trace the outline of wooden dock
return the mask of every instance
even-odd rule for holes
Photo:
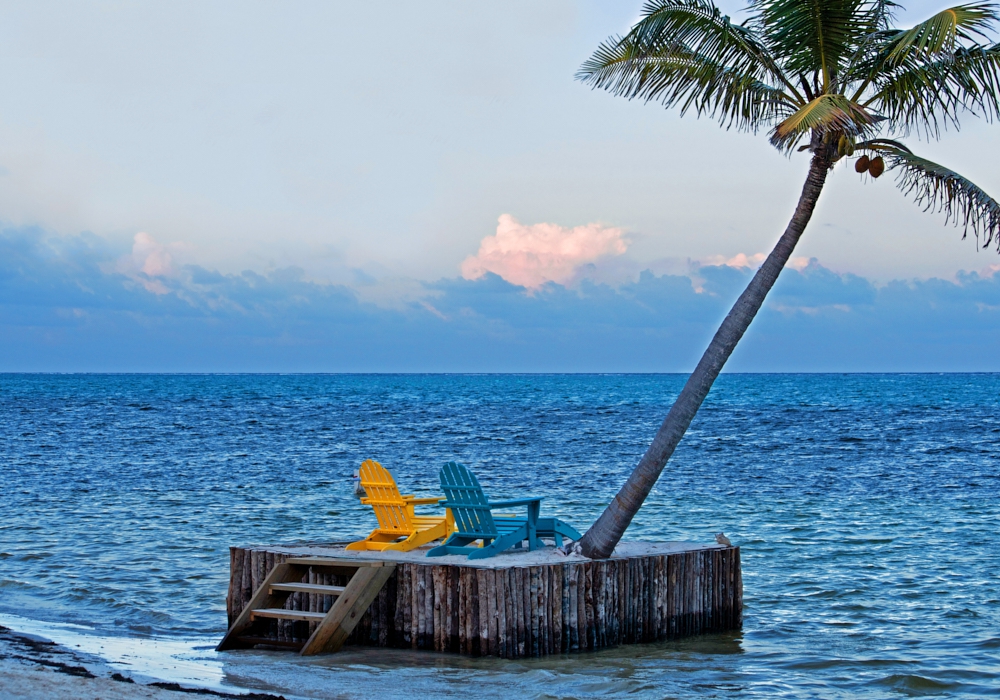
[[[274,568],[289,559],[301,562],[306,557],[384,561],[396,565],[346,639],[346,644],[418,649],[511,659],[600,649],[623,644],[644,643],[739,629],[742,624],[742,583],[739,547],[684,543],[621,543],[610,560],[589,560],[576,555],[564,556],[549,548],[534,552],[512,552],[474,562],[458,555],[429,559],[420,552],[345,552],[341,546],[231,547],[231,580],[226,604],[231,627]],[[323,566],[301,568],[301,583],[316,587],[301,586],[283,598],[283,609],[321,614],[284,620],[273,611],[256,625],[254,644],[301,650],[337,597],[323,594],[325,587],[346,586],[350,577]]]

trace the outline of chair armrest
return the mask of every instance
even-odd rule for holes
[[[408,495],[403,497],[407,504],[414,505],[429,505],[436,504],[444,498],[442,497],[430,497],[418,498],[414,496]]]
[[[506,501],[496,502],[491,501],[489,504],[491,508],[497,508],[529,505],[534,503],[538,503],[542,500],[541,496],[536,498],[530,498]]]

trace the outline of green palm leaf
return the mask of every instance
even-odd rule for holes
[[[796,111],[776,126],[771,135],[771,144],[780,149],[790,150],[805,136],[815,133],[821,135],[836,133],[854,137],[864,134],[877,122],[877,118],[868,113],[863,107],[852,102],[842,95],[821,95]]]
[[[959,127],[959,115],[966,113],[980,114],[988,118],[1000,116],[1000,102],[998,98],[998,75],[1000,71],[1000,45],[988,46],[972,45],[931,60],[908,60],[896,68],[884,72],[874,80],[875,92],[864,103],[887,118],[889,126],[906,130],[917,128],[937,137],[940,125]]]
[[[960,40],[973,41],[984,37],[997,17],[994,5],[989,3],[978,3],[956,6],[942,11],[908,30],[898,32],[888,41],[884,51],[886,64],[891,65],[899,65],[914,54],[933,56],[954,51]]]
[[[648,53],[654,52],[667,45],[683,45],[699,55],[708,56],[714,61],[746,75],[753,75],[762,82],[784,85],[792,96],[797,92],[765,45],[746,27],[734,24],[709,0],[650,0],[643,8],[644,18],[634,26],[627,38],[630,43]]]
[[[870,34],[853,59],[844,74],[844,83],[860,82],[852,99],[858,101],[869,86],[881,83],[900,72],[909,74],[927,68],[933,70],[933,65],[945,63],[960,53],[963,47],[960,42],[966,42],[965,49],[979,47],[975,39],[985,36],[997,19],[994,4],[978,4],[952,6],[908,30],[884,29]]]
[[[708,0],[653,0],[643,7],[644,16],[626,36],[603,43],[576,75],[583,82],[625,97],[659,101],[666,107],[679,107],[682,113],[693,108],[697,114],[716,117],[727,126],[756,130],[762,123],[771,123],[792,112],[802,99],[761,41],[745,27],[735,25]]]
[[[781,89],[759,81],[755,75],[722,64],[679,44],[668,45],[652,52],[637,47],[628,37],[601,45],[593,57],[581,70],[577,76],[594,86],[626,97],[660,101],[667,107],[679,107],[682,113],[692,108],[700,115],[707,114],[739,127],[753,129],[761,122],[771,121],[792,111],[787,95]]]
[[[875,151],[885,156],[889,162],[889,169],[898,170],[897,184],[906,195],[912,195],[916,203],[923,206],[925,211],[944,211],[947,221],[951,221],[964,228],[963,239],[971,228],[979,244],[986,248],[995,242],[1000,252],[1000,204],[971,181],[952,170],[933,162],[915,155],[901,144],[887,140],[874,140],[858,144],[858,148]]]
[[[757,33],[766,37],[768,47],[787,73],[806,77],[817,76],[819,80],[814,85],[814,92],[818,93],[831,89],[842,69],[870,35],[885,25],[893,3],[865,0],[755,0],[749,4],[756,12],[752,23],[759,28]]]

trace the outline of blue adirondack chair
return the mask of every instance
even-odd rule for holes
[[[428,551],[427,556],[440,556],[452,554],[467,554],[469,559],[487,558],[512,547],[519,547],[527,540],[529,551],[544,546],[541,537],[552,537],[560,547],[564,537],[575,541],[583,536],[568,524],[556,518],[539,518],[541,498],[527,498],[492,503],[488,500],[475,476],[462,464],[450,461],[440,470],[440,481],[447,501],[438,505],[451,509],[457,529],[443,544]],[[525,506],[527,510],[527,517],[493,517],[492,509]],[[469,546],[482,539],[483,547]]]

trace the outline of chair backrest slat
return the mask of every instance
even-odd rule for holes
[[[449,462],[440,470],[440,482],[454,517],[458,533],[471,533],[495,537],[498,533],[487,499],[476,477],[462,464],[455,462]]]
[[[407,505],[390,473],[380,464],[373,460],[366,460],[360,467],[359,472],[361,483],[365,490],[368,503],[373,508],[381,530],[406,534],[410,533],[413,529],[409,519]]]

